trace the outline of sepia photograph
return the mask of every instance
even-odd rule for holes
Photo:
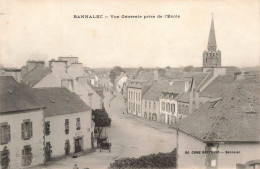
[[[260,169],[260,0],[168,0],[162,1],[154,0],[0,0],[0,169],[7,169]]]

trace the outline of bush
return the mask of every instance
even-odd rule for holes
[[[176,150],[175,148],[172,152],[168,153],[163,153],[153,154],[145,156],[141,156],[140,158],[124,158],[117,160],[114,161],[116,162],[111,163],[110,166],[111,169],[126,168],[176,168]]]

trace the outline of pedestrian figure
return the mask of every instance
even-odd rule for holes
[[[79,169],[77,166],[77,165],[76,163],[73,169]]]

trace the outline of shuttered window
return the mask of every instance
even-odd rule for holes
[[[80,130],[81,129],[80,118],[77,118],[76,121],[76,130]]]
[[[10,157],[9,159],[10,154],[9,151],[6,146],[5,146],[3,150],[3,151],[0,152],[1,167],[2,169],[6,169],[9,167]]]
[[[31,165],[33,156],[32,155],[32,149],[30,145],[27,145],[26,147],[25,145],[22,151],[22,164],[23,166],[27,166]]]
[[[1,145],[6,144],[11,141],[11,138],[10,125],[9,126],[7,122],[3,122],[5,123],[0,123],[0,131],[1,135],[0,142]]]
[[[69,134],[69,119],[65,119],[65,134]]]
[[[31,138],[32,138],[33,134],[33,127],[32,123],[28,118],[26,121],[25,119],[21,125],[21,136],[23,140],[27,140]]]
[[[50,135],[50,121],[46,121],[48,122],[45,122],[45,133],[46,137],[48,135]]]

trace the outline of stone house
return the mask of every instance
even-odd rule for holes
[[[38,103],[36,98],[34,94],[28,90],[27,86],[23,86],[15,81],[13,77],[9,76],[4,77],[0,77],[0,98],[1,102],[0,111],[0,131],[1,135],[0,140],[0,150],[1,168],[5,169],[10,168],[26,168],[34,166],[40,164],[44,163],[44,155],[43,151],[44,145],[44,138],[43,134],[44,128],[44,107]]]
[[[142,116],[143,118],[155,121],[160,121],[159,117],[160,115],[160,103],[159,99],[164,96],[162,91],[169,87],[169,83],[168,80],[163,80],[161,81],[155,81],[145,94],[143,95],[142,100]]]
[[[67,89],[63,87],[54,87],[50,88],[36,88],[30,89],[37,97],[37,101],[46,107],[44,111],[45,125],[45,138],[44,142],[45,146],[45,160],[48,161],[54,158],[67,155],[72,154],[91,149],[94,143],[94,126],[92,120],[92,116],[90,107],[85,104],[80,98],[79,96],[71,92]]]

